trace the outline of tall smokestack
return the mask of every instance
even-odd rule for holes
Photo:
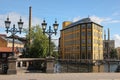
[[[106,31],[104,29],[104,40],[106,40]]]
[[[32,25],[31,27],[32,23],[32,7],[30,5],[29,10],[29,46],[31,43],[31,29]]]
[[[108,40],[110,40],[110,31],[108,27]]]

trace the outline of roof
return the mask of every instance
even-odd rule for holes
[[[12,52],[12,48],[8,47],[0,47],[0,52]]]
[[[86,23],[93,23],[98,25],[102,27],[104,27],[100,25],[91,20],[91,18],[87,17],[89,18],[84,18],[75,22],[74,22],[69,25],[67,25],[69,26],[65,28],[67,28],[72,27],[79,24]]]
[[[12,48],[10,47],[0,47],[0,52],[12,52]],[[15,53],[17,50],[16,49],[18,48],[14,48]]]
[[[6,37],[6,34],[0,34],[0,36],[2,36]]]
[[[73,26],[84,23],[88,23],[93,22],[89,17],[88,18],[84,18],[75,22],[74,22],[68,26]]]
[[[25,37],[20,37],[16,35],[14,36],[15,40],[18,40],[24,43],[27,41]],[[5,37],[11,39],[14,37],[12,36],[7,36],[9,37]]]
[[[13,42],[13,39],[8,37],[4,34],[0,34],[0,37],[6,41],[11,42]],[[23,44],[20,40],[16,39],[15,40],[14,42],[19,44]]]

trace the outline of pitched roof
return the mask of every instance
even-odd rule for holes
[[[13,39],[8,37],[4,34],[0,34],[0,37],[6,41],[11,42],[13,42]],[[17,39],[16,38],[14,42],[19,44],[23,44],[24,43],[19,40]]]
[[[6,37],[6,34],[0,34],[0,36],[2,36]]]
[[[74,22],[69,25],[67,25],[69,26],[63,29],[63,30],[68,28],[71,27],[72,27],[79,24],[86,23],[94,23],[102,27],[104,27],[96,23],[90,18],[88,17],[89,18],[84,18],[75,22]]]
[[[15,40],[18,40],[24,43],[27,41],[25,37],[20,37],[16,35],[14,36]],[[5,37],[11,39],[14,37],[12,36],[7,36],[9,37]]]
[[[93,22],[89,17],[88,18],[84,18],[75,22],[72,23],[68,26],[73,26],[79,24],[91,22]]]

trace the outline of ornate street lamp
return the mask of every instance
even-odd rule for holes
[[[21,31],[23,26],[23,23],[21,17],[19,23],[18,21],[18,25],[19,31],[16,27],[15,29],[15,24],[13,24],[13,28],[10,28],[11,20],[10,22],[8,17],[6,21],[5,22],[5,26],[7,34],[8,32],[12,32],[11,33],[13,39],[12,46],[12,56],[14,56],[14,37],[17,32],[19,32],[21,35]]]
[[[50,48],[51,36],[53,34],[55,34],[56,36],[58,27],[59,23],[58,25],[56,19],[55,22],[53,25],[54,31],[51,29],[51,26],[48,27],[50,28],[46,31],[47,24],[44,19],[42,25],[41,23],[43,32],[44,35],[46,33],[49,37],[49,52],[48,56],[50,56],[50,51],[51,53]]]

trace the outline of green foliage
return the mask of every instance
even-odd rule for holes
[[[53,52],[52,56],[56,58],[60,57],[59,56],[58,51],[53,51]]]
[[[42,57],[46,57],[47,55],[48,50],[47,52],[48,48],[48,39],[46,35],[43,35],[43,34],[41,29],[38,25],[33,28],[35,29],[32,29],[32,35],[31,33],[32,38],[31,36],[32,40],[32,42],[30,46],[30,49],[29,56],[35,58]]]
[[[47,36],[42,33],[42,30],[39,25],[34,26],[31,30],[31,38],[32,40],[30,46],[28,43],[25,45],[26,49],[26,53],[25,51],[23,56],[25,57],[34,58],[44,57],[48,56],[49,42],[47,41],[49,41]],[[51,47],[50,45],[51,52],[51,56],[53,52],[52,52],[55,46],[56,45],[52,42],[51,43]],[[29,36],[27,30],[25,30],[27,34],[26,36],[27,40],[29,40]]]
[[[117,50],[116,49],[112,49],[110,52],[110,58],[112,59],[117,58]]]
[[[58,50],[57,52],[55,48],[56,46],[52,41],[51,43],[51,55],[56,58],[58,58],[59,57],[58,52]]]

